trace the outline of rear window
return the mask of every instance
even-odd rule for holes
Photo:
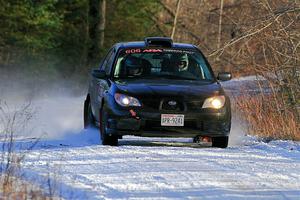
[[[137,49],[122,49],[119,53],[114,72],[114,78],[125,79],[135,78],[146,79],[158,79],[162,78],[171,79],[186,80],[211,81],[213,80],[213,76],[210,69],[202,55],[198,51],[178,49],[161,49],[157,48],[145,49],[135,48]]]

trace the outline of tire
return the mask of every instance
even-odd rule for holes
[[[95,121],[94,117],[92,113],[90,101],[89,100],[85,100],[84,105],[84,129],[89,129],[87,128],[94,127],[95,125]]]
[[[101,112],[100,121],[101,119],[100,128],[100,133],[102,146],[103,145],[117,146],[118,144],[118,137],[116,136],[109,136],[107,133],[106,135],[107,119],[107,114],[102,108]]]
[[[229,137],[227,136],[223,136],[225,137],[216,137],[212,138],[212,147],[225,148],[229,147],[228,146]]]

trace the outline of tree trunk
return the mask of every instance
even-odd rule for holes
[[[89,65],[88,61],[89,57],[88,58],[89,51],[88,53],[89,49],[90,32],[89,27],[89,15],[90,5],[88,0],[86,1],[85,10],[85,20],[84,29],[85,27],[84,35],[85,33],[84,40],[84,47],[82,51],[81,67],[82,66],[84,68]]]
[[[104,45],[104,38],[105,24],[106,4],[106,0],[90,0],[89,5],[90,5],[89,12],[89,25],[90,45],[88,57],[89,61],[90,62],[88,63],[93,65],[98,62],[101,56],[101,51]]]
[[[177,20],[180,8],[181,0],[179,0],[177,1],[176,12],[174,18],[173,27],[172,31],[171,38],[174,39],[175,32],[176,30]]]
[[[100,13],[98,26],[99,42],[99,46],[100,50],[102,49],[104,45],[105,35],[105,31],[106,15],[106,0],[100,0],[99,5],[99,9]]]
[[[222,20],[223,10],[224,0],[220,0],[220,10],[219,23],[218,38],[218,44],[217,48],[220,49],[221,45],[221,41],[222,29]]]

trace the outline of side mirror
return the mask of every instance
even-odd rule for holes
[[[98,79],[102,79],[106,77],[106,72],[102,70],[97,69],[93,69],[95,70],[92,70],[92,75],[93,77]]]
[[[221,72],[223,73],[219,73],[217,77],[218,80],[222,81],[226,81],[231,80],[232,76],[232,74],[228,72]]]

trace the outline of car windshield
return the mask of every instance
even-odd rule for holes
[[[121,50],[117,59],[115,68],[114,73],[114,77],[120,79],[169,79],[186,80],[209,81],[213,81],[213,76],[210,69],[202,55],[198,51],[194,50],[170,49],[152,49],[125,49]]]

